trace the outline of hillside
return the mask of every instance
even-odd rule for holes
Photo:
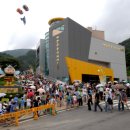
[[[19,61],[14,57],[8,54],[4,53],[1,53],[0,51],[0,67],[2,67],[2,69],[3,69],[9,65],[15,66],[16,69],[20,67]]]
[[[127,75],[130,76],[130,38],[128,39],[127,39],[124,41],[118,44],[124,46],[125,46],[125,50],[126,62],[127,71]]]
[[[124,41],[118,44],[124,46],[125,46],[125,50],[126,60],[126,65],[127,67],[130,66],[130,38],[128,39],[127,39]]]
[[[4,67],[3,68],[7,66],[8,65],[16,66],[19,70],[23,71],[29,69],[30,67],[33,68],[34,72],[35,71],[36,61],[36,51],[31,49],[18,49],[20,50],[12,50],[11,55],[12,53],[16,55],[15,56],[15,57],[8,54],[4,52],[5,53],[1,52],[0,53],[0,66]],[[22,51],[23,51],[25,52],[21,53],[21,56],[18,56],[18,54]],[[23,50],[28,50],[27,52],[25,51]],[[14,53],[13,51],[14,51],[16,52]]]
[[[31,67],[35,72],[36,67],[35,69],[36,65],[36,51],[35,50],[32,50],[28,51],[25,55],[21,56],[20,55],[17,59],[19,62],[21,66],[21,70],[23,71],[29,69]]]
[[[33,49],[16,49],[14,50],[8,50],[1,53],[5,53],[8,54],[14,57],[18,57],[21,56],[28,54],[26,53],[28,52]]]
[[[127,39],[124,41],[120,43],[119,44],[124,46],[129,49],[130,49],[130,38],[128,39]]]

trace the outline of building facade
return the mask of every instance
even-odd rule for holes
[[[36,52],[36,70],[37,74],[43,74],[44,72],[44,70],[45,66],[44,68],[45,64],[45,40],[44,39],[40,39],[37,45]]]
[[[97,30],[96,32],[89,28],[88,29],[82,26],[76,22],[69,18],[54,18],[49,21],[50,29],[49,27],[48,54],[47,62],[48,61],[47,67],[48,65],[49,76],[58,79],[63,80],[67,79],[71,81],[72,82],[75,80],[80,80],[85,82],[94,81],[100,80],[100,81],[104,82],[107,80],[114,80],[114,78],[117,80],[127,80],[126,73],[125,48],[124,47],[114,43],[109,42],[104,40],[104,32],[102,31],[101,30],[99,34]],[[46,54],[45,57],[47,57]],[[42,57],[44,56],[43,54]]]

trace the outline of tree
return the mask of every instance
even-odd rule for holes
[[[15,69],[19,69],[20,67],[19,61],[15,58],[14,57],[7,54],[2,53],[4,54],[0,53],[0,64],[2,68],[3,69],[9,65],[12,65]]]
[[[125,47],[125,51],[126,63],[127,71],[127,75],[130,76],[130,38],[128,39],[127,39],[124,41],[118,44],[124,46]]]
[[[30,66],[32,68],[35,73],[36,67],[36,51],[34,50],[30,50],[26,55],[18,57],[19,62],[21,65],[21,66],[20,70],[24,71],[30,69]]]

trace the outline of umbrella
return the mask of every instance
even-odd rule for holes
[[[116,89],[125,89],[126,87],[122,84],[118,84],[114,87],[116,87]]]
[[[102,84],[98,84],[97,86],[96,84],[96,88],[103,87],[105,86]]]
[[[36,86],[30,86],[31,89],[36,89]]]
[[[42,93],[44,92],[45,94],[45,90],[41,88],[40,87],[37,91],[37,92]]]
[[[64,86],[65,83],[59,80],[58,79],[56,83],[59,84],[63,84]]]
[[[0,93],[0,97],[3,97],[7,95],[4,93]]]
[[[79,86],[79,83],[77,82],[74,83],[75,86]]]
[[[129,87],[130,85],[130,83],[126,83],[126,86]]]
[[[118,83],[118,81],[114,81],[114,83]]]

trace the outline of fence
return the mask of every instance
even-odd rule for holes
[[[34,120],[37,120],[38,118],[38,113],[37,112],[41,110],[52,109],[52,115],[56,115],[55,110],[55,105],[53,104],[48,104],[46,105],[45,105],[33,108],[29,109],[22,110],[15,112],[5,114],[1,115],[0,116],[0,121],[4,120],[2,121],[10,120],[14,120],[15,125],[18,126],[19,124],[19,118],[25,115],[28,115],[32,113],[35,115],[33,116]]]

